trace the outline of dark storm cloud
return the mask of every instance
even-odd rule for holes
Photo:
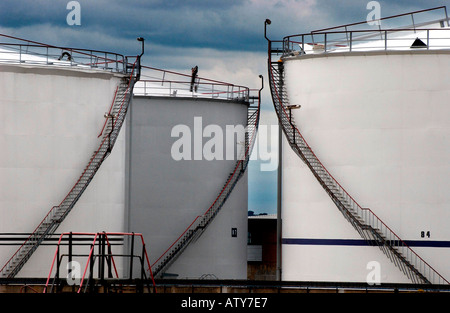
[[[117,42],[142,36],[152,43],[169,47],[204,48],[243,51],[264,51],[263,23],[266,18],[272,19],[273,23],[270,27],[270,33],[276,40],[286,35],[304,32],[325,27],[364,20],[368,12],[366,6],[369,1],[363,0],[345,0],[341,1],[327,0],[193,0],[138,0],[130,1],[108,0],[79,0],[81,7],[81,27],[69,27],[66,22],[66,17],[69,12],[66,8],[68,0],[0,0],[0,27],[16,29],[26,27],[44,25],[55,27],[53,38],[58,36],[58,32],[63,28],[65,36],[74,32],[90,34],[96,33],[100,36],[117,38]],[[406,11],[422,9],[445,4],[441,1],[398,0],[400,1],[380,1],[383,15],[398,14]],[[77,34],[72,40],[78,40],[82,37]],[[79,46],[83,42],[74,42]]]

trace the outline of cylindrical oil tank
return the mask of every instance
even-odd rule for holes
[[[219,195],[230,174],[234,171],[238,158],[237,151],[243,149],[243,139],[241,130],[246,126],[248,101],[199,96],[187,90],[168,90],[158,94],[157,87],[152,90],[149,94],[136,87],[127,127],[128,146],[127,151],[127,192],[127,230],[142,233],[148,248],[150,261],[152,264],[176,241],[198,216],[202,216],[214,202]],[[238,182],[222,208],[202,235],[191,243],[166,271],[163,276],[167,278],[197,278],[245,279],[247,275],[246,262],[247,228],[247,173]],[[165,88],[170,85],[168,81],[162,84]],[[212,139],[215,143],[215,148],[211,149]]]
[[[3,266],[41,221],[53,206],[59,205],[77,181],[100,142],[99,134],[105,122],[105,113],[109,110],[117,87],[123,75],[109,71],[80,66],[59,66],[40,56],[36,62],[26,58],[26,54],[20,54],[21,60],[10,60],[0,65],[0,143],[2,150],[0,157],[0,233],[0,262]],[[104,162],[92,181],[71,212],[57,230],[56,239],[59,233],[72,231],[76,232],[123,231],[125,211],[125,128],[120,134],[112,153]],[[40,246],[17,275],[19,277],[47,277],[56,248],[56,241],[49,239]]]
[[[355,41],[352,50],[341,45],[333,53],[328,40],[328,51],[309,51],[283,58],[286,87],[290,105],[301,105],[300,109],[290,110],[296,125],[318,158],[340,185],[363,207],[371,210],[426,262],[445,278],[450,278],[450,230],[448,226],[450,211],[449,177],[450,173],[450,108],[448,101],[450,94],[448,71],[450,64],[449,40],[431,45],[434,32],[415,33],[411,31],[400,47],[390,49],[389,40],[380,40],[381,31],[371,45],[375,49],[358,49]],[[370,282],[376,273],[380,282],[406,283],[411,281],[376,247],[369,247],[342,215],[308,168],[284,140],[282,165],[282,219],[283,223],[282,268],[283,280]],[[417,36],[430,46],[411,47]],[[448,28],[442,28],[438,35],[441,39],[449,38]]]

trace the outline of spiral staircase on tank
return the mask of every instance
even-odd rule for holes
[[[447,280],[430,266],[369,209],[361,207],[330,173],[317,157],[298,129],[290,113],[289,98],[284,83],[284,66],[282,58],[284,51],[283,41],[271,41],[265,36],[268,42],[268,73],[273,104],[284,134],[292,149],[306,165],[347,221],[352,225],[369,246],[378,246],[382,251],[414,284],[450,284]],[[271,23],[266,20],[267,25]]]
[[[217,197],[203,215],[197,216],[194,220],[169,248],[153,263],[151,267],[154,277],[161,277],[169,267],[182,253],[188,246],[199,238],[217,215],[232,192],[238,182],[244,174],[249,162],[252,149],[255,142],[259,123],[261,94],[262,86],[257,97],[251,97],[258,102],[257,106],[248,105],[247,116],[247,123],[245,137],[245,144],[240,156],[237,161],[232,171],[227,178]]]
[[[125,62],[124,76],[116,89],[114,97],[109,113],[105,116],[106,120],[100,136],[102,136],[101,142],[99,146],[94,152],[83,172],[69,192],[59,205],[52,208],[31,234],[0,270],[1,277],[6,278],[11,278],[15,277],[43,241],[52,235],[71,211],[84,192],[106,158],[110,155],[124,122],[131,99],[134,85],[140,76],[140,56],[137,56],[136,61],[132,63]]]

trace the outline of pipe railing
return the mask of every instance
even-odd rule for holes
[[[126,73],[126,61],[124,56],[120,54],[105,51],[56,46],[6,35],[0,33],[0,38],[10,42],[4,42],[0,43],[0,63],[5,64],[14,64],[39,65],[85,69],[96,69],[106,71],[121,73]]]
[[[312,33],[288,36],[283,39],[283,48],[284,56],[289,56],[338,52],[355,52],[404,50],[416,49],[435,50],[450,49],[450,37],[448,28],[431,28],[416,30],[407,28],[394,30],[384,29],[375,31],[371,30],[340,31]],[[417,38],[421,40],[424,46],[414,46],[413,43]]]
[[[378,27],[372,28],[366,26],[368,21],[349,24],[312,31],[308,33],[292,35],[284,37],[283,42],[284,56],[337,52],[377,51],[390,50],[402,50],[411,48],[438,49],[450,49],[450,37],[448,34],[450,23],[446,6],[439,7],[396,15],[375,20],[373,21],[378,22]],[[393,20],[410,16],[412,21],[411,25],[404,27],[382,28],[381,21]],[[440,19],[419,23],[415,19],[417,15],[430,12],[435,13],[435,11],[442,11],[443,15]],[[416,38],[420,38],[425,45],[413,47],[412,44]],[[364,26],[364,29],[351,29],[359,26]],[[438,28],[429,26],[439,24]]]
[[[82,288],[85,284],[86,276],[89,270],[89,276],[93,276],[93,266],[96,258],[107,257],[111,259],[111,268],[109,270],[111,275],[120,278],[114,258],[116,256],[134,258],[140,258],[143,272],[150,272],[150,278],[156,293],[155,283],[149,260],[148,254],[144,240],[143,235],[139,233],[105,232],[97,233],[69,232],[60,235],[44,288],[42,293],[47,293],[52,276],[56,279],[59,279],[59,269],[63,257],[68,257],[69,259],[75,257],[87,258],[83,273],[80,277],[76,277],[81,280],[76,293],[82,292]],[[136,250],[133,243],[130,254],[116,253],[112,253],[112,246],[109,237],[111,236],[118,236],[123,238],[127,237],[134,241],[134,238],[140,238],[141,246],[141,255],[135,255],[134,253]],[[74,254],[71,252],[61,255],[63,237],[66,237],[70,235],[70,242],[68,245],[72,245],[72,241],[80,237],[90,237],[92,240],[88,254]],[[107,247],[109,251],[103,251],[101,255],[95,256],[94,253],[94,249],[97,244],[100,248],[98,249]],[[105,268],[99,268],[99,274],[100,278]],[[134,265],[130,260],[130,268]],[[114,270],[114,274],[112,274],[112,267]],[[56,262],[56,269],[54,272],[55,264]]]
[[[161,96],[206,98],[228,100],[236,100],[249,101],[250,90],[248,87],[200,77],[196,75],[190,75],[146,66],[142,66],[141,80],[135,84],[134,95],[143,96]]]

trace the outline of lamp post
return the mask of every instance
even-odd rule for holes
[[[142,51],[140,55],[139,54],[140,58],[144,53],[144,45],[145,39],[143,37],[139,37],[138,36],[137,41],[140,41],[141,43],[141,47]]]

